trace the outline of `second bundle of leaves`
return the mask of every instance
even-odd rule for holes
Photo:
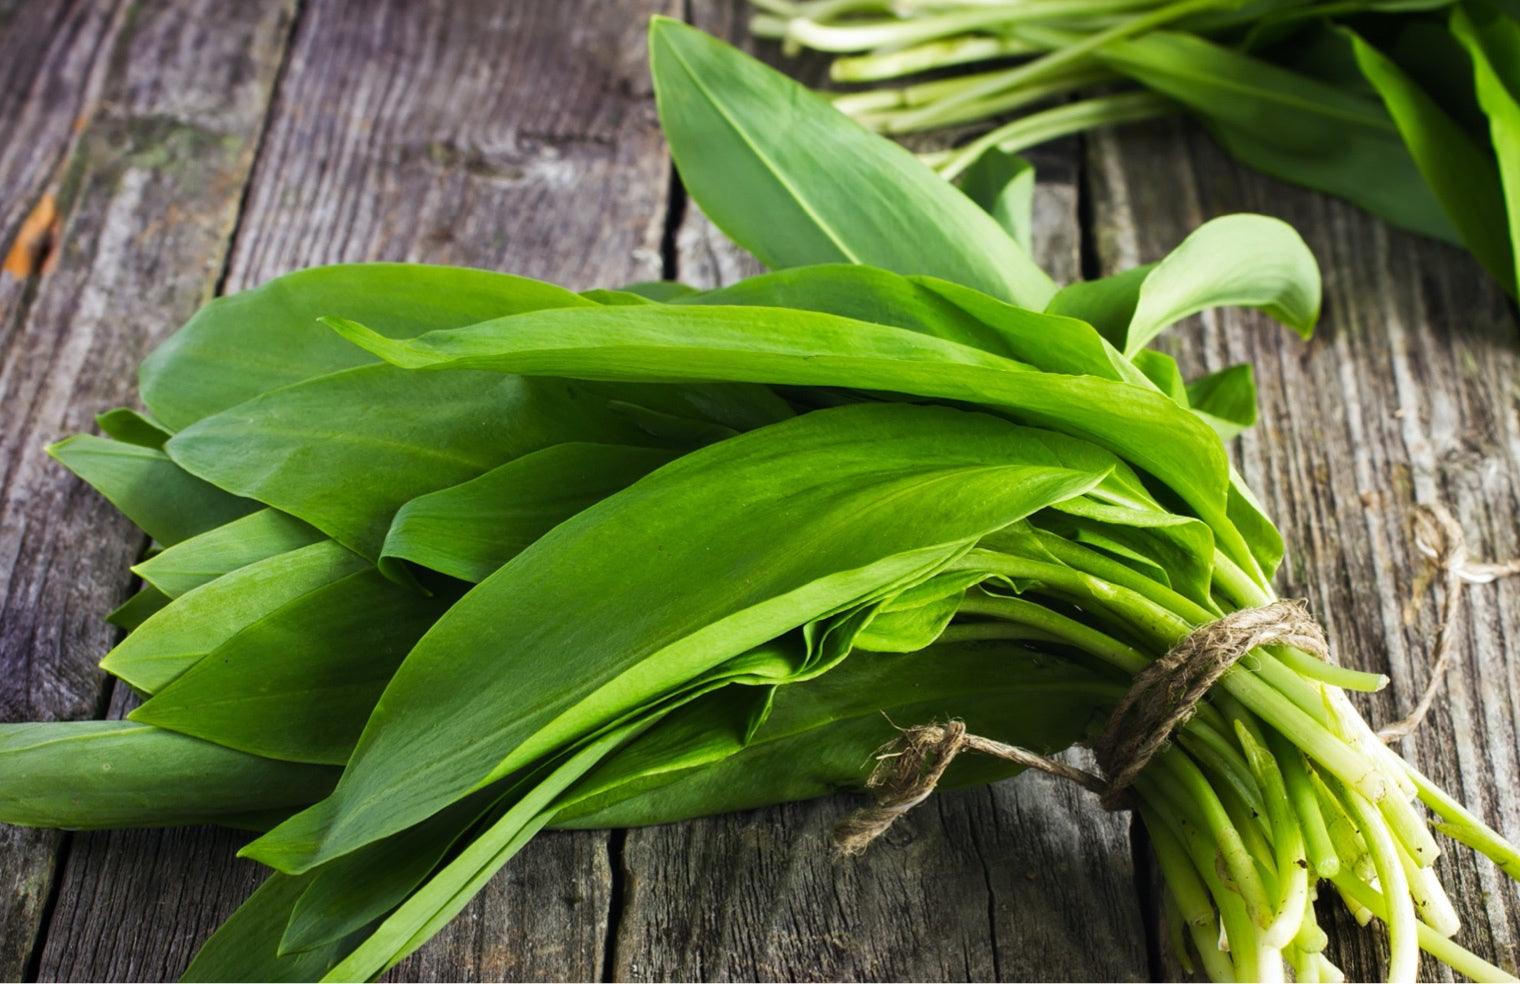
[[[1249,304],[1306,333],[1318,315],[1319,275],[1301,240],[1278,221],[1243,215],[1207,224],[1158,265],[1057,291],[997,222],[894,145],[865,133],[789,81],[687,27],[660,21],[651,38],[661,113],[683,178],[710,214],[776,271],[706,293],[663,283],[580,293],[504,274],[400,264],[305,270],[209,305],[142,365],[143,414],[120,409],[52,450],[154,538],[140,593],[113,617],[130,631],[102,664],[146,698],[125,721],[0,725],[0,821],[72,828],[212,822],[259,832],[243,851],[272,874],[195,957],[190,979],[368,980],[423,945],[542,827],[643,825],[859,787],[893,720],[959,719],[980,733],[1046,753],[1089,739],[1138,674],[1205,624],[1268,603],[1284,544],[1228,462],[1220,435],[1251,423],[1250,373],[1235,369],[1186,385],[1169,359],[1142,346],[1170,323],[1213,304]],[[1384,681],[1277,644],[1235,665],[1132,787],[1166,877],[1180,954],[1217,979],[1335,979],[1312,903],[1320,887],[1388,924],[1392,978],[1413,976],[1420,947],[1474,978],[1504,975],[1452,941],[1456,918],[1431,865],[1439,851],[1419,804],[1441,816],[1441,828],[1520,875],[1518,853],[1377,740],[1345,696]],[[1013,769],[966,761],[951,781],[987,781]],[[755,120],[786,105],[789,126],[757,131]]]
[[[1402,227],[1465,246],[1504,290],[1515,297],[1520,213],[1520,10],[1512,0],[1340,0],[1033,0],[755,0],[754,31],[781,40],[788,50],[807,48],[839,55],[831,65],[835,81],[870,83],[869,88],[836,95],[836,106],[883,133],[904,133],[1009,118],[963,146],[929,157],[945,177],[958,177],[976,164],[1066,135],[1183,111],[1202,121],[1225,150],[1243,163],[1275,177],[1342,197]],[[937,71],[920,81],[894,85],[893,80]]]

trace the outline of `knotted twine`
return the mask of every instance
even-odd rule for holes
[[[1426,570],[1416,582],[1413,601],[1418,601],[1438,578],[1443,586],[1443,597],[1429,681],[1413,710],[1405,717],[1381,729],[1377,735],[1386,742],[1396,741],[1411,734],[1424,720],[1432,706],[1451,664],[1453,642],[1462,592],[1467,585],[1487,583],[1520,573],[1520,558],[1501,563],[1479,563],[1468,560],[1464,531],[1452,514],[1441,505],[1416,507],[1413,524],[1415,545],[1427,560]]]
[[[1139,672],[1092,745],[1102,774],[1094,774],[1027,750],[974,735],[959,721],[908,728],[880,757],[867,786],[877,791],[877,803],[852,815],[835,827],[836,846],[846,855],[858,854],[889,828],[895,820],[929,797],[957,754],[968,749],[1071,780],[1100,795],[1100,803],[1109,811],[1128,809],[1127,790],[1152,757],[1164,747],[1173,732],[1189,720],[1210,688],[1246,653],[1263,645],[1286,644],[1327,660],[1331,657],[1322,631],[1301,601],[1282,600],[1257,608],[1244,609],[1197,627],[1162,657]]]
[[[1322,630],[1301,601],[1280,601],[1257,608],[1241,610],[1196,628],[1165,655],[1139,673],[1092,745],[1102,774],[1095,774],[1024,749],[968,733],[962,721],[908,728],[880,754],[867,786],[877,791],[877,803],[845,819],[835,827],[836,845],[846,855],[859,854],[901,816],[928,798],[960,751],[970,750],[1068,779],[1099,795],[1105,810],[1127,809],[1126,790],[1178,727],[1186,723],[1210,688],[1241,656],[1260,645],[1286,644],[1327,661],[1332,659]],[[1426,571],[1416,583],[1416,601],[1438,576],[1445,587],[1430,678],[1412,713],[1377,732],[1384,741],[1393,741],[1412,733],[1425,719],[1450,667],[1459,600],[1464,587],[1520,574],[1520,558],[1496,564],[1469,561],[1462,527],[1445,507],[1420,505],[1414,515],[1414,543],[1427,560]]]

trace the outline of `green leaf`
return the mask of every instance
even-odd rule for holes
[[[364,559],[328,539],[256,562],[189,591],[153,615],[107,654],[100,666],[144,693],[156,692],[245,627],[293,599],[365,567]]]
[[[267,760],[143,724],[123,721],[86,721],[12,724],[0,723],[0,822],[20,825],[87,829],[217,823],[227,816],[275,808],[302,806],[325,796],[338,775],[335,769]]]
[[[1156,350],[1144,349],[1131,357],[1134,365],[1160,390],[1180,405],[1186,407],[1191,405],[1185,381],[1182,376],[1180,368],[1172,357]]]
[[[1204,418],[1227,441],[1255,424],[1257,416],[1257,394],[1251,364],[1241,363],[1188,382],[1187,394],[1194,411]]]
[[[1197,228],[1159,263],[1106,280],[1068,287],[1053,299],[1048,311],[1087,319],[1112,343],[1130,358],[1170,325],[1207,309],[1229,306],[1258,308],[1307,339],[1320,313],[1321,285],[1318,266],[1303,240],[1285,222],[1262,215],[1236,214],[1213,219]]]
[[[863,787],[876,751],[896,734],[892,722],[904,725],[960,719],[975,733],[1049,754],[1081,739],[1093,723],[1094,709],[1117,697],[1121,687],[1069,663],[1007,643],[958,642],[907,654],[859,653],[826,675],[777,689],[767,719],[739,751],[717,762],[645,773],[629,783],[624,764],[648,745],[659,752],[643,756],[656,763],[666,758],[668,749],[687,746],[687,720],[702,714],[708,702],[720,704],[727,696],[721,691],[673,714],[587,776],[555,817],[555,826],[578,828],[640,826],[800,800]],[[944,788],[989,781],[1016,773],[1018,768],[983,757],[964,756],[939,784]],[[604,775],[621,780],[606,789]]]
[[[333,797],[253,843],[244,852],[284,870],[303,870],[411,825],[472,790],[513,772],[782,633],[904,580],[928,575],[987,531],[1095,485],[1112,467],[1112,459],[1090,445],[951,409],[882,404],[815,412],[695,451],[555,528],[465,596],[412,651],[378,705]],[[503,675],[499,661],[514,652],[534,654]]]
[[[1480,145],[1390,59],[1349,29],[1340,30],[1351,43],[1360,70],[1380,94],[1423,176],[1442,204],[1466,246],[1500,284],[1514,294],[1516,271],[1509,225],[1505,222],[1504,193],[1490,148]]]
[[[1019,360],[1018,348],[1001,328],[1004,320],[1028,327],[1043,339],[1039,348],[1056,348],[1068,342],[1061,335],[1078,333],[1081,329],[977,294],[996,310],[998,317],[984,320],[954,303],[934,288],[946,282],[928,278],[906,277],[880,268],[846,264],[820,264],[758,275],[721,288],[683,298],[681,303],[692,306],[734,306],[788,308],[825,313],[904,329]]]
[[[521,456],[470,481],[410,500],[397,514],[384,542],[382,567],[393,558],[406,560],[465,581],[479,582],[558,524],[673,459],[675,452],[645,447],[567,442]]]
[[[1153,389],[1098,378],[1026,371],[1016,362],[909,331],[812,312],[763,308],[653,305],[635,308],[599,308],[588,317],[571,310],[541,312],[408,340],[388,340],[354,323],[331,321],[332,328],[390,362],[413,368],[448,366],[585,378],[654,381],[720,379],[814,386],[842,386],[987,405],[1033,424],[1092,440],[1167,484],[1214,529],[1222,548],[1245,569],[1273,569],[1281,553],[1281,542],[1269,522],[1232,487],[1222,443],[1205,424]],[[963,288],[968,304],[982,296]]]
[[[88,435],[75,435],[47,447],[49,454],[99,492],[148,535],[159,543],[170,545],[226,523],[259,508],[256,502],[236,497],[186,472],[160,450]]]
[[[957,571],[938,575],[921,584],[913,586],[877,606],[869,622],[856,637],[856,646],[863,650],[885,653],[908,653],[922,650],[936,641],[957,611],[966,589],[984,579],[980,571]]]
[[[312,881],[310,876],[292,877],[276,873],[268,878],[216,931],[202,946],[181,978],[184,982],[206,981],[305,982],[316,980],[348,952],[359,940],[342,940],[316,948],[284,954],[279,954],[278,945],[293,908]]]
[[[170,436],[170,432],[136,411],[126,408],[117,408],[95,416],[97,424],[106,436],[123,442],[160,450]]]
[[[973,164],[958,177],[955,183],[969,198],[995,219],[1002,228],[1027,252],[1033,252],[1033,198],[1035,186],[1035,169],[1027,160],[992,147],[982,153]]]
[[[1452,31],[1470,54],[1478,102],[1488,119],[1489,133],[1502,185],[1510,245],[1510,271],[1495,275],[1513,296],[1520,273],[1520,252],[1513,244],[1520,239],[1520,24],[1482,4],[1465,3],[1454,6],[1451,17]],[[1483,181],[1483,172],[1479,172],[1476,180]],[[1486,266],[1490,260],[1480,255]]]
[[[633,294],[655,302],[671,302],[697,292],[694,288],[678,282],[663,280],[659,281],[644,281],[626,285],[619,290]]]
[[[899,146],[860,127],[800,84],[700,31],[670,19],[656,17],[650,25],[650,61],[660,119],[686,189],[717,226],[771,269],[834,262],[862,263],[906,274],[929,274],[974,287],[1025,307],[1042,309],[1055,289],[1052,282],[997,222]]]
[[[134,594],[106,616],[106,621],[128,632],[134,631],[138,627],[149,617],[169,603],[170,597],[150,586],[145,586]]]
[[[319,532],[304,522],[273,509],[264,508],[180,542],[133,567],[132,571],[169,598],[174,598],[230,572],[267,558],[312,544],[324,538]]]
[[[1192,36],[1159,30],[1143,36],[1106,45],[1097,54],[1107,66],[1187,106],[1209,123],[1217,140],[1236,158],[1275,177],[1342,197],[1402,227],[1455,242],[1457,233],[1423,180],[1391,121],[1377,101]]]
[[[206,418],[178,433],[167,445],[168,453],[186,470],[218,486],[296,516],[364,556],[377,560],[395,512],[415,497],[473,479],[508,460],[559,443],[573,440],[631,444],[657,442],[592,388],[556,380],[477,373],[410,374],[385,365],[370,365],[327,375],[259,395],[233,409]]]
[[[372,361],[315,327],[317,317],[335,315],[362,319],[389,335],[403,337],[546,307],[589,305],[593,303],[557,286],[511,275],[463,268],[417,264],[377,263],[316,267],[281,276],[258,287],[213,300],[144,360],[138,376],[142,399],[154,416],[175,431],[269,390]]]
[[[130,718],[260,756],[289,761],[344,765],[376,700],[411,647],[461,593],[453,589],[431,597],[393,583],[372,568],[360,570],[298,596],[247,625],[155,693],[153,697],[130,713]]]
[[[489,789],[470,797],[415,826],[332,861],[311,872],[306,889],[295,902],[276,945],[280,953],[292,953],[339,941],[373,923],[405,900],[434,871],[444,857],[481,817],[497,792]],[[331,967],[331,963],[312,975],[313,979]]]

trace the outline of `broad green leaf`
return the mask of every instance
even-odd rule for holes
[[[1226,368],[1191,381],[1187,386],[1187,395],[1194,412],[1200,415],[1227,441],[1255,424],[1257,416],[1257,395],[1252,366],[1246,362]]]
[[[160,450],[171,435],[168,431],[136,411],[126,408],[118,408],[96,415],[96,421],[103,434],[118,441]]]
[[[386,918],[376,929],[325,976],[322,981],[365,981],[374,978],[426,942],[464,908],[479,890],[552,819],[553,803],[559,795],[612,750],[646,726],[642,721],[609,732],[582,748],[521,797],[420,889]]]
[[[957,187],[985,211],[1027,252],[1033,252],[1033,198],[1035,186],[1035,170],[1027,160],[992,147],[983,153],[956,180]]]
[[[1259,308],[1306,338],[1311,335],[1320,310],[1321,288],[1318,266],[1303,240],[1288,224],[1263,215],[1237,214],[1213,219],[1196,229],[1162,260],[1141,276],[1123,274],[1110,291],[1085,285],[1067,289],[1052,300],[1050,311],[1083,317],[1087,306],[1100,317],[1089,319],[1124,355],[1132,357],[1161,332],[1182,319],[1210,308],[1232,306]],[[1130,306],[1129,317],[1120,325],[1101,316],[1122,312]],[[1134,289],[1132,307],[1120,299],[1122,289]]]
[[[987,531],[1094,486],[1112,467],[1112,458],[1087,444],[978,415],[942,408],[879,404],[819,411],[692,452],[555,528],[469,593],[419,643],[387,688],[333,797],[250,845],[244,852],[284,870],[302,870],[411,825],[486,783],[515,771],[780,634],[910,578],[932,572]]]
[[[1143,36],[1106,45],[1097,53],[1106,65],[1183,104],[1208,122],[1216,138],[1236,159],[1276,177],[1345,198],[1397,225],[1453,242],[1457,232],[1418,172],[1394,125],[1377,101],[1189,35],[1157,30]]]
[[[1246,570],[1275,568],[1282,544],[1268,521],[1232,486],[1222,444],[1207,425],[1153,389],[1099,378],[1026,371],[1016,362],[910,331],[818,313],[762,308],[653,305],[639,308],[600,308],[589,318],[572,311],[547,311],[407,340],[388,340],[352,322],[330,321],[332,328],[390,362],[413,368],[448,366],[598,379],[654,381],[720,379],[814,386],[842,386],[987,405],[1039,426],[1090,439],[1166,483],[1214,529],[1222,548]],[[983,296],[966,290],[968,301]],[[1235,525],[1249,529],[1243,538]]]
[[[323,864],[292,913],[280,947],[290,950],[334,940],[382,915],[404,901],[431,874],[437,862],[489,811],[511,801],[535,783],[532,776],[522,782],[483,789],[415,826]],[[678,747],[667,742],[655,748],[644,742],[632,757],[616,752],[617,768],[598,769],[604,785],[615,784],[650,769],[679,768],[717,759],[734,751],[767,705],[775,684],[825,671],[848,651],[850,633],[828,632],[819,649],[832,649],[812,656],[810,646],[786,644],[801,642],[802,632],[729,662],[723,670],[708,679],[697,689],[734,695],[723,705],[729,716],[718,726],[681,731]],[[683,700],[713,706],[698,693],[650,710],[649,715],[660,718]],[[664,761],[650,762],[650,756],[662,756]],[[728,686],[731,681],[747,685]]]
[[[168,604],[171,598],[151,586],[145,586],[106,616],[106,621],[128,632],[134,631],[138,627],[150,616]]]
[[[788,308],[819,312],[897,327],[1015,359],[1020,358],[996,327],[963,310],[931,288],[936,281],[925,282],[873,267],[845,264],[820,264],[758,275],[721,288],[680,299],[686,305]],[[1012,319],[1037,322],[1036,330],[1049,339],[1050,345],[1061,345],[1059,334],[1066,325],[988,298]]]
[[[600,305],[616,306],[621,305],[640,305],[652,303],[659,303],[641,294],[627,290],[613,290],[596,288],[580,292],[581,297]]]
[[[320,533],[306,523],[273,509],[264,508],[183,541],[134,566],[131,571],[172,599],[226,574],[255,562],[314,543],[323,538]]]
[[[967,285],[1032,309],[1044,308],[1055,287],[1024,250],[994,220],[901,147],[862,128],[795,81],[692,27],[664,18],[653,19],[650,32],[650,60],[660,118],[678,170],[690,194],[717,226],[771,269],[841,261],[882,267],[902,274],[929,274]]]
[[[1213,219],[1190,234],[1144,277],[1122,351],[1131,356],[1171,324],[1209,308],[1232,306],[1259,308],[1308,339],[1320,312],[1321,286],[1317,263],[1298,233],[1281,220],[1259,215],[1239,214]]]
[[[296,807],[318,800],[329,791],[338,773],[335,769],[263,759],[144,724],[122,721],[86,721],[12,724],[0,724],[0,822],[22,825],[89,829],[217,823],[227,816],[279,807]]]
[[[357,944],[358,940],[343,940],[315,948],[281,955],[277,947],[293,908],[312,881],[311,876],[295,877],[274,873],[216,931],[202,946],[181,978],[183,982],[216,982],[239,981],[262,982],[308,982],[319,978]]]
[[[1391,60],[1355,33],[1343,27],[1342,32],[1351,44],[1360,70],[1379,93],[1426,181],[1440,200],[1464,244],[1505,289],[1514,294],[1516,271],[1509,225],[1505,220],[1504,191],[1490,148],[1479,144]]]
[[[1155,264],[1146,264],[1105,277],[1070,283],[1054,295],[1046,308],[1046,313],[1078,319],[1091,325],[1105,339],[1117,348],[1122,346],[1135,312],[1140,289]]]
[[[621,291],[633,294],[654,302],[671,302],[696,292],[694,287],[674,281],[662,280],[660,281],[646,281],[629,284],[622,287]]]
[[[1215,607],[1211,598],[1214,557],[1214,537],[1208,527],[1200,521],[1176,515],[1158,508],[1144,508],[1102,500],[1097,493],[1060,503],[1031,521],[1043,529],[1058,531],[1075,542],[1093,545],[1119,557],[1134,567],[1137,560],[1157,583],[1164,584],[1206,609]]]
[[[465,581],[479,582],[556,525],[676,457],[675,452],[645,447],[567,442],[527,454],[467,482],[410,500],[397,514],[384,542],[382,566],[392,558],[403,559]]]
[[[687,744],[686,719],[701,715],[704,703],[724,700],[722,691],[670,716],[590,774],[573,794],[554,820],[556,826],[582,828],[648,825],[814,797],[863,786],[875,752],[896,734],[892,722],[904,725],[960,719],[976,734],[1051,753],[1082,739],[1090,726],[1101,724],[1101,710],[1122,688],[1074,665],[1006,643],[941,643],[915,654],[857,653],[831,673],[777,690],[767,719],[737,753],[714,764],[647,772],[599,790],[604,774],[619,776],[643,745],[655,745],[662,753],[646,756],[657,763],[666,749]],[[1005,777],[1019,771],[996,760],[967,756],[958,761],[940,785],[950,787]]]
[[[1479,103],[1488,120],[1489,134],[1502,185],[1509,239],[1511,268],[1506,275],[1494,274],[1514,296],[1520,271],[1520,252],[1513,244],[1520,239],[1520,24],[1482,4],[1469,2],[1455,5],[1451,17],[1452,32],[1464,46],[1472,60],[1473,77]]]
[[[465,268],[414,264],[376,263],[316,267],[281,276],[255,288],[213,300],[144,360],[138,376],[143,401],[156,418],[175,431],[268,390],[371,361],[315,327],[316,318],[333,314],[368,320],[378,330],[401,337],[541,308],[592,304],[563,288],[522,277]]]
[[[1187,387],[1179,366],[1172,357],[1156,350],[1144,349],[1132,356],[1132,363],[1160,390],[1180,405],[1186,407],[1191,406]]]
[[[335,765],[344,765],[378,697],[409,650],[460,593],[450,589],[430,597],[391,581],[367,567],[296,597],[245,626],[159,690],[148,701],[131,712],[130,718],[267,758]]]
[[[390,967],[428,940],[450,920],[500,867],[552,818],[567,795],[564,790],[609,755],[617,756],[618,768],[600,771],[600,787],[623,783],[653,767],[680,767],[720,760],[753,734],[778,683],[811,678],[837,664],[849,650],[852,633],[864,622],[862,611],[830,620],[821,640],[799,647],[771,642],[728,662],[687,691],[635,711],[583,741],[577,747],[498,794],[488,787],[415,828],[386,839],[421,853],[444,852],[452,835],[450,813],[470,824],[483,815],[490,825],[387,918],[373,934],[324,980],[361,979],[374,968]],[[354,924],[367,913],[379,912],[388,891],[399,902],[405,878],[365,879],[370,892],[336,889],[314,903],[338,906],[318,919],[326,936]],[[701,704],[707,712],[703,722],[693,722],[661,747],[641,744],[625,757],[626,742],[690,704]],[[349,856],[324,865],[322,871],[340,875]],[[715,708],[703,697],[726,694],[721,708]],[[490,805],[483,814],[470,805],[481,798]],[[327,876],[319,875],[308,892],[321,889]],[[383,840],[355,853],[368,853],[387,845]],[[421,836],[423,827],[433,827],[431,845]],[[305,907],[299,905],[291,920],[293,926]],[[415,859],[400,862],[416,872]],[[714,710],[725,716],[714,723]],[[815,648],[833,653],[814,655]]]
[[[477,373],[410,374],[386,365],[370,365],[326,375],[261,395],[182,430],[166,445],[169,454],[188,471],[218,486],[296,516],[364,556],[377,560],[393,517],[406,502],[418,496],[464,482],[518,456],[561,442],[654,443],[652,439],[589,387],[556,380]]]
[[[226,523],[259,508],[255,502],[232,495],[184,471],[161,450],[88,435],[75,435],[47,447],[49,454],[99,492],[148,535],[159,543],[170,545]]]
[[[426,879],[493,802],[497,792],[485,789],[415,826],[329,862],[309,874],[309,883],[294,904],[276,944],[279,953],[292,953],[339,941],[376,921],[401,903]],[[331,962],[311,976],[315,977],[330,968]]]
[[[955,571],[935,576],[927,581],[913,586],[878,605],[870,620],[854,640],[859,649],[880,653],[911,653],[924,649],[935,642],[958,610],[966,589],[982,580],[984,575],[977,571]]]
[[[144,693],[155,693],[245,627],[289,601],[366,567],[364,559],[328,539],[254,563],[191,590],[154,614],[106,655],[100,666]]]

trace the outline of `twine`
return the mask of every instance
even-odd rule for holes
[[[1300,601],[1278,601],[1258,608],[1244,609],[1198,627],[1162,657],[1139,672],[1093,745],[1102,773],[1097,775],[1033,752],[968,733],[962,721],[908,728],[880,754],[867,787],[877,790],[877,803],[846,818],[835,829],[835,842],[845,855],[859,854],[899,818],[931,795],[943,774],[961,751],[970,750],[1068,779],[1100,795],[1103,806],[1110,811],[1128,808],[1126,791],[1153,756],[1163,748],[1174,731],[1189,720],[1212,685],[1248,651],[1269,644],[1288,644],[1325,659],[1329,655],[1323,632]]]
[[[1470,562],[1466,552],[1465,534],[1460,524],[1448,510],[1440,505],[1416,507],[1413,522],[1415,546],[1426,557],[1426,568],[1416,583],[1414,602],[1418,601],[1438,579],[1443,583],[1443,595],[1430,678],[1413,710],[1405,717],[1381,729],[1377,735],[1387,743],[1405,738],[1419,727],[1431,709],[1451,664],[1454,638],[1462,593],[1467,585],[1487,583],[1520,573],[1520,558],[1500,563]]]

